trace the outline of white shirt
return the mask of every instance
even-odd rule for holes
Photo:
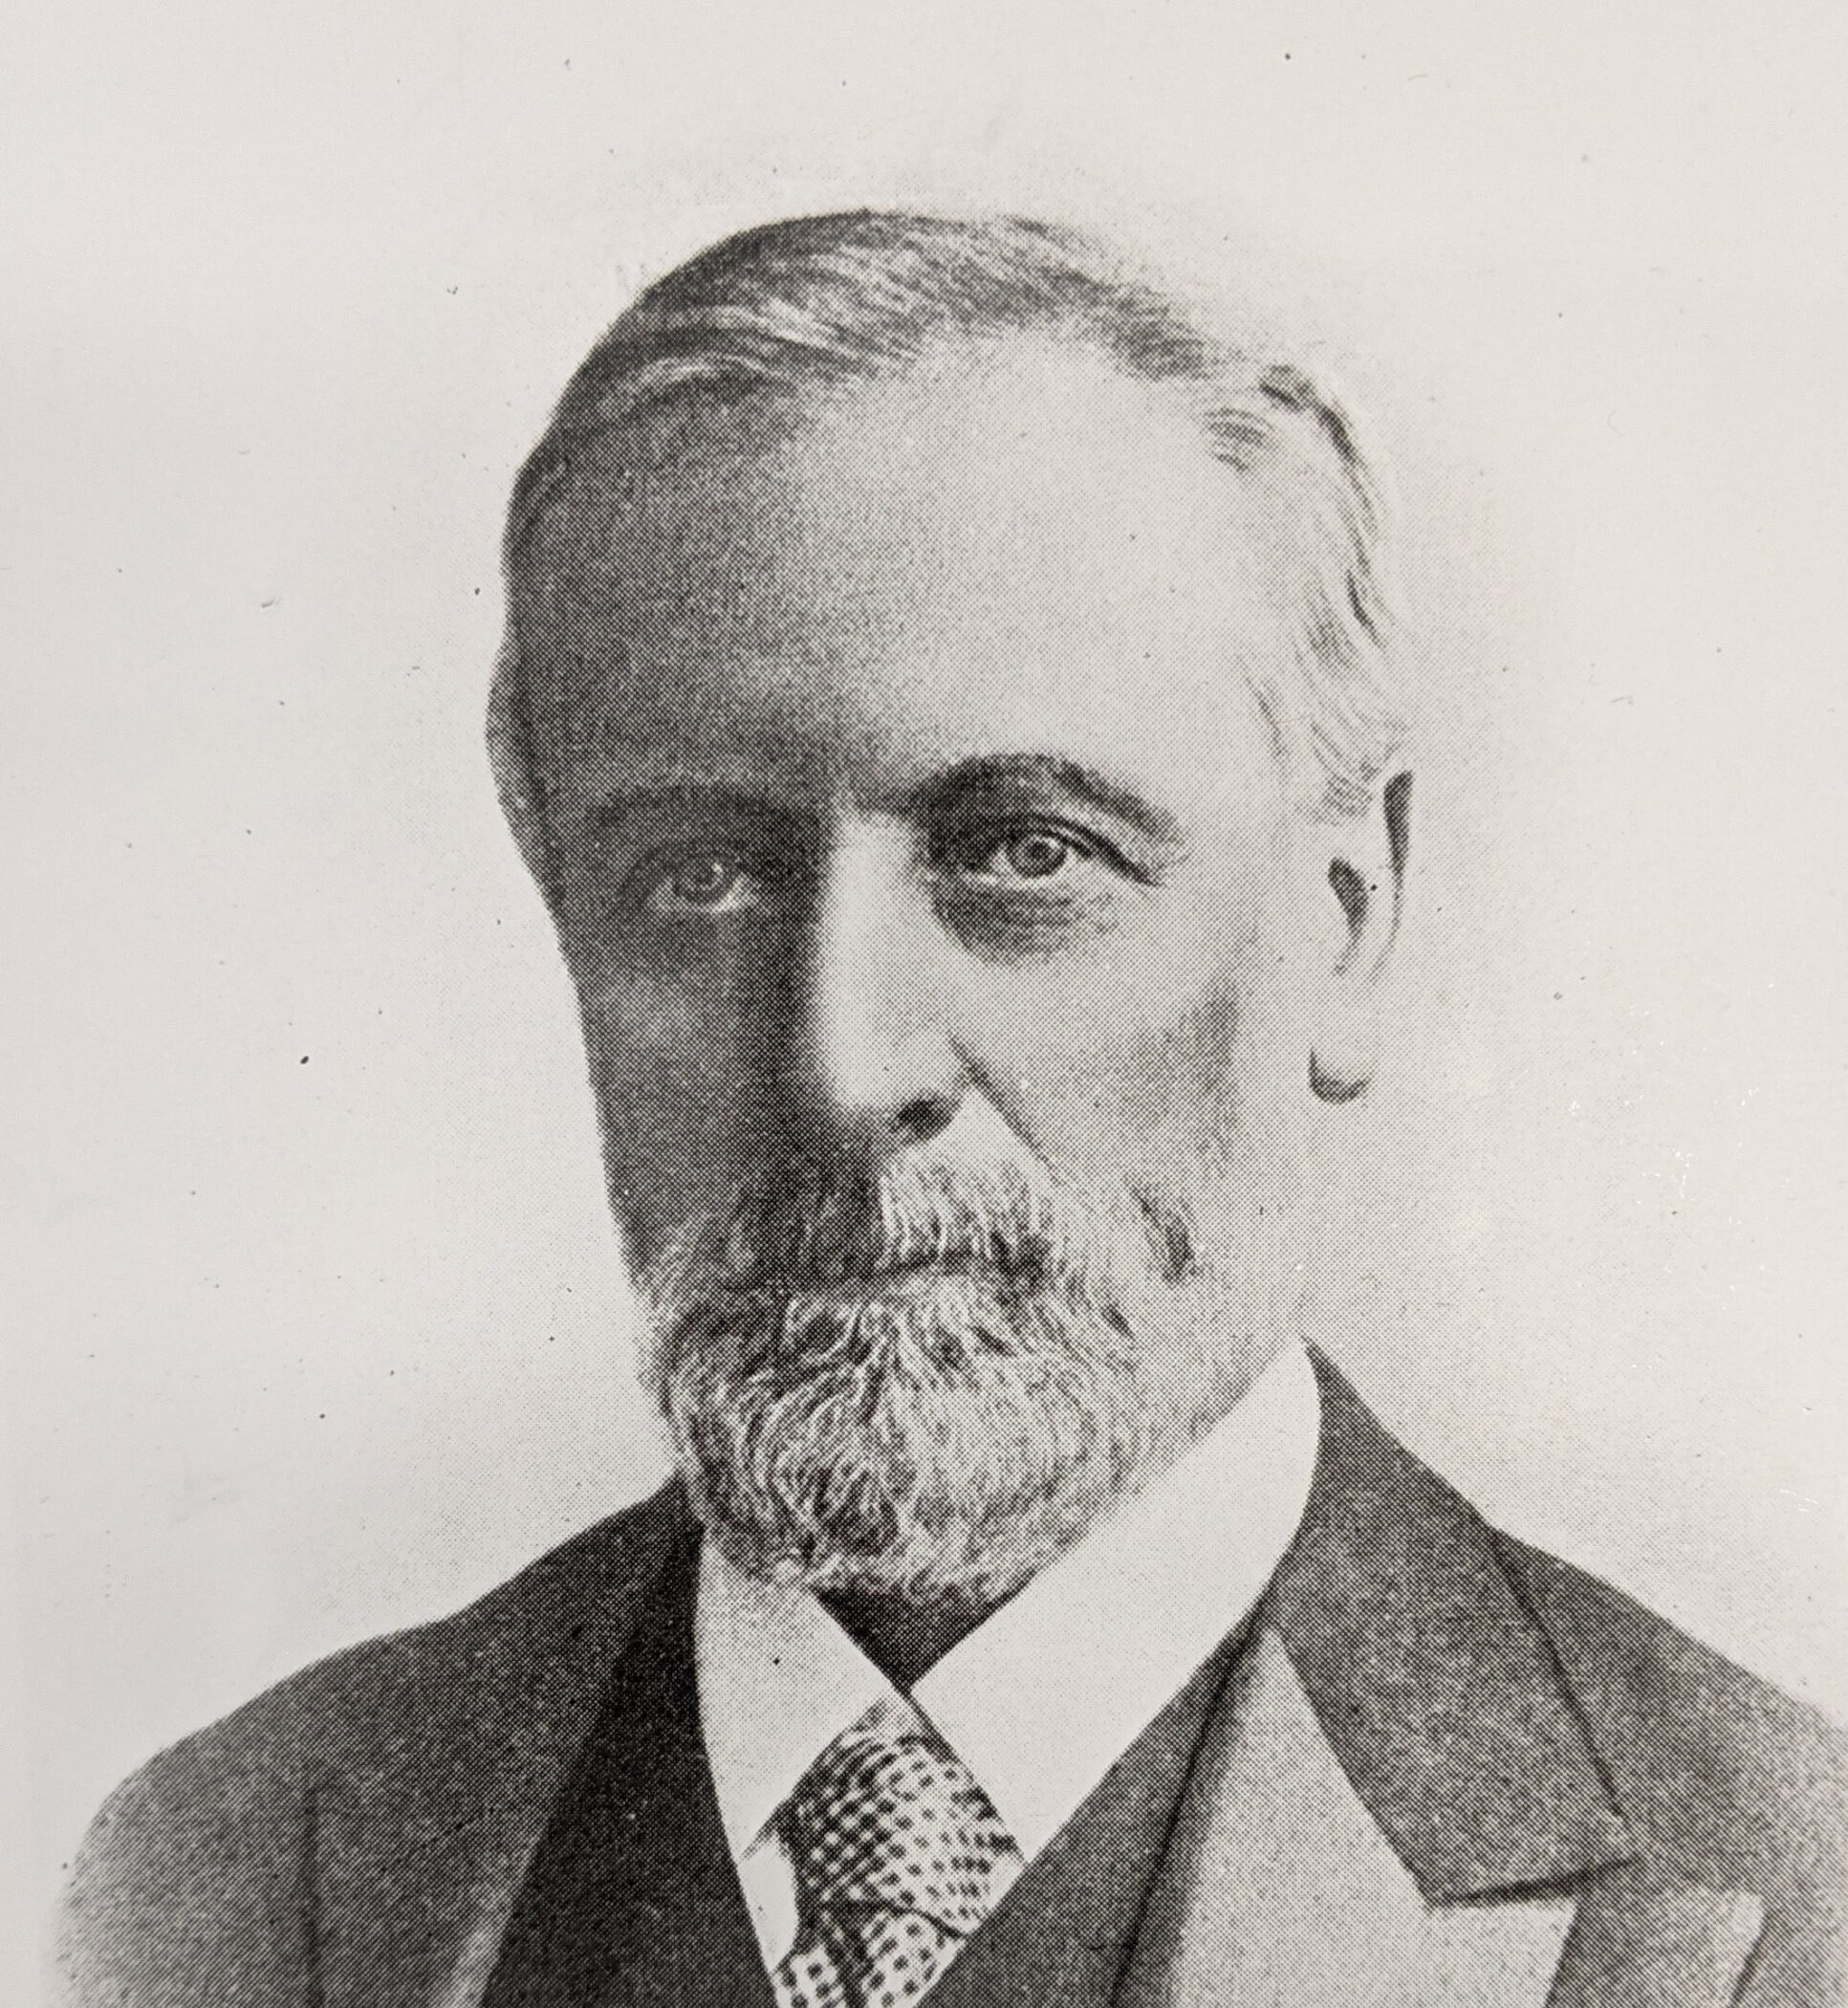
[[[748,1577],[705,1541],[696,1609],[697,1679],[702,1725],[721,1817],[768,1966],[774,1968],[794,1944],[796,1923],[794,1871],[769,1824],[820,1751],[877,1702],[924,1713],[985,1789],[1027,1862],[1032,1861],[1218,1645],[1249,1616],[1295,1534],[1307,1500],[1319,1437],[1319,1397],[1305,1351],[1294,1343],[1270,1364],[1233,1410],[1152,1485],[1124,1503],[929,1669],[906,1700],[810,1592]]]

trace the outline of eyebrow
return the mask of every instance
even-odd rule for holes
[[[908,797],[903,807],[910,817],[923,821],[950,816],[986,797],[1059,794],[1078,798],[1134,829],[1154,844],[1178,847],[1184,837],[1179,819],[1122,781],[1086,764],[1047,753],[1020,753],[970,758],[928,778]],[[598,828],[613,835],[638,814],[685,811],[735,816],[742,819],[790,818],[791,807],[751,792],[695,780],[677,780],[637,789],[612,792],[598,802],[591,816]]]
[[[913,795],[909,807],[920,817],[943,816],[982,796],[1030,792],[1064,794],[1085,801],[1140,832],[1153,843],[1176,846],[1184,836],[1177,817],[1145,798],[1127,784],[1098,770],[1063,756],[1041,753],[1024,753],[967,760],[932,778]]]
[[[609,835],[619,835],[623,825],[639,815],[652,813],[695,812],[735,817],[741,820],[789,819],[790,808],[749,791],[689,780],[666,782],[642,788],[613,791],[599,797],[590,812],[590,818],[597,828]]]

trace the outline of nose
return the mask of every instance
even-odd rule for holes
[[[818,886],[802,977],[801,1051],[794,1070],[810,1124],[830,1154],[878,1158],[937,1135],[953,1119],[965,1092],[967,1064],[952,1034],[934,908],[914,862],[910,833],[897,818],[858,818],[835,839]]]

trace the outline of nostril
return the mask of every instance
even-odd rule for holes
[[[946,1096],[931,1095],[916,1098],[899,1109],[893,1119],[893,1126],[908,1143],[928,1142],[946,1127],[953,1113],[953,1102]]]

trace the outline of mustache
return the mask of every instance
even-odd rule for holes
[[[773,1181],[761,1178],[743,1183],[729,1200],[685,1229],[658,1266],[652,1294],[671,1304],[707,1294],[745,1295],[780,1287],[830,1290],[868,1287],[919,1272],[979,1274],[989,1281],[1023,1292],[1048,1287],[1082,1295],[1108,1266],[1119,1234],[1099,1220],[1099,1211],[1035,1163],[933,1161],[897,1161],[869,1173],[840,1175],[801,1168]],[[1167,1263],[1173,1235],[1143,1209],[1131,1231]]]

